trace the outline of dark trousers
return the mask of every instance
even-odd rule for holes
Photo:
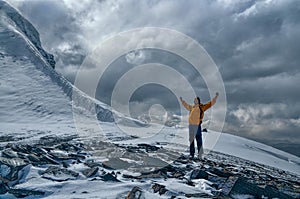
[[[198,153],[199,153],[202,147],[202,136],[201,125],[189,125],[189,134],[190,150],[190,154],[193,158],[195,153],[195,147],[194,140],[196,137],[197,145]]]

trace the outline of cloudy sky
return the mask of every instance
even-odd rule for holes
[[[223,0],[160,1],[156,0],[143,1],[135,0],[86,0],[82,1],[64,0],[40,0],[29,1],[9,0],[39,31],[44,48],[55,56],[57,62],[56,69],[71,81],[74,81],[78,69],[87,55],[103,40],[117,33],[135,28],[153,26],[173,29],[183,33],[194,39],[202,45],[217,65],[223,79],[226,91],[227,105],[227,112],[224,132],[235,134],[257,140],[300,155],[297,151],[300,145],[300,55],[300,1],[296,0],[245,0],[241,1]],[[116,82],[124,73],[135,65],[152,62],[157,62],[172,66],[187,78],[193,87],[197,87],[196,92],[205,101],[209,101],[209,96],[203,81],[184,60],[170,53],[157,50],[148,49],[125,55],[114,61],[104,77],[101,81],[106,82],[97,91],[97,98],[109,104],[113,88]],[[154,104],[161,104],[168,111],[177,113],[179,106],[176,98],[169,89],[158,85],[152,84],[138,89],[131,98],[131,110],[133,115],[137,116]],[[191,103],[192,99],[185,99]]]

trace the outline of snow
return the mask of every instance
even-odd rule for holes
[[[21,23],[13,23],[5,13],[1,11],[0,34],[0,65],[1,69],[0,78],[0,137],[12,136],[14,140],[10,141],[0,142],[0,146],[12,142],[33,142],[42,137],[50,135],[57,136],[77,135],[77,128],[74,123],[71,97],[75,92],[77,99],[76,103],[78,113],[84,114],[96,107],[97,113],[101,112],[104,116],[100,118],[99,124],[103,130],[103,134],[99,134],[89,123],[89,118],[85,117],[82,122],[86,127],[85,134],[79,133],[78,135],[87,140],[95,140],[100,138],[117,144],[134,145],[141,143],[147,143],[153,145],[162,146],[167,149],[181,153],[188,154],[188,128],[180,128],[166,127],[156,124],[144,125],[140,122],[116,112],[107,105],[84,94],[51,68],[42,51],[37,32],[24,21],[25,26],[20,26]],[[52,199],[59,198],[114,198],[119,197],[124,198],[134,186],[141,187],[145,191],[145,198],[168,198],[167,195],[161,196],[154,194],[151,188],[153,181],[137,182],[107,182],[97,179],[93,181],[80,176],[73,180],[62,182],[54,182],[41,178],[39,174],[44,169],[32,166],[25,172],[29,172],[24,183],[17,185],[18,188],[29,188],[46,191],[46,198]],[[274,167],[300,175],[300,158],[266,145],[251,140],[228,134],[215,132],[209,130],[208,133],[203,133],[204,143],[204,148],[208,148],[206,140],[213,139],[218,137],[218,141],[212,150]],[[180,195],[181,192],[190,193],[196,193],[200,190],[210,195],[212,188],[207,180],[194,180],[196,187],[186,186],[176,178],[166,181],[160,179],[156,182],[166,186],[167,189]],[[86,167],[82,164],[72,166],[73,171],[80,171]],[[138,176],[137,172],[122,170],[122,173]],[[120,126],[115,125],[112,113],[113,111]],[[7,199],[14,198],[9,193],[0,197]],[[239,195],[235,198],[248,198],[251,196]],[[10,17],[17,11],[9,9]],[[97,160],[105,160],[105,157],[93,157]],[[131,126],[133,120],[138,123],[135,127]],[[1,172],[6,173],[8,168],[1,168]],[[18,15],[16,19],[21,21],[25,19]],[[132,162],[133,160],[123,158],[124,161]],[[121,131],[119,127],[126,129],[126,133]],[[139,138],[133,139],[132,135]],[[0,7],[4,5],[1,1]]]
[[[235,199],[254,199],[255,197],[251,195],[245,194],[234,194],[232,197]]]

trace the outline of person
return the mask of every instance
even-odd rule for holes
[[[209,102],[205,104],[202,104],[199,97],[197,96],[194,100],[194,104],[193,106],[187,103],[180,96],[180,100],[182,104],[186,109],[190,111],[189,116],[189,133],[190,153],[190,158],[194,158],[195,151],[195,147],[194,140],[196,137],[198,153],[198,159],[202,159],[203,152],[202,141],[202,137],[201,126],[202,120],[204,116],[204,112],[207,110],[216,103],[219,93],[217,92],[215,97]]]

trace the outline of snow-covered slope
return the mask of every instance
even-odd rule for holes
[[[71,102],[62,88],[62,83],[63,79],[52,69],[48,59],[44,57],[47,53],[41,49],[37,32],[34,27],[5,2],[0,1],[0,65],[1,69],[0,78],[0,116],[1,136],[8,135],[13,135],[21,139],[41,135],[48,132],[55,134],[62,134],[75,133],[72,116]],[[16,24],[14,20],[19,21]]]
[[[142,143],[161,144],[168,149],[186,153],[188,141],[187,138],[187,129],[178,129],[166,127],[157,134],[153,136],[145,138],[126,140],[122,140],[122,137],[127,139],[129,136],[121,132],[114,124],[114,118],[110,107],[100,102],[85,95],[76,88],[63,77],[53,70],[53,57],[42,49],[39,38],[38,33],[30,23],[25,19],[14,9],[2,1],[0,1],[0,102],[0,138],[5,140],[5,136],[10,136],[14,137],[13,142],[18,141],[22,142],[31,141],[47,135],[76,135],[76,129],[73,119],[73,113],[71,97],[75,92],[78,97],[78,104],[87,110],[96,108],[98,118],[102,123],[103,129],[107,138],[116,143],[127,144]],[[300,159],[297,157],[265,145],[242,138],[226,134],[222,134],[214,150],[275,167],[298,174],[300,173]],[[123,125],[132,119],[123,117],[121,114],[116,114],[119,120],[123,120]],[[214,136],[214,132],[209,132],[203,136]],[[155,126],[149,126],[148,128],[158,128]],[[8,142],[1,141],[2,145]]]
[[[52,55],[43,50],[40,42],[39,35],[35,28],[13,8],[4,1],[0,1],[0,65],[1,69],[0,78],[0,123],[2,136],[10,134],[15,136],[37,138],[36,135],[41,135],[46,133],[53,134],[76,134],[73,118],[73,112],[71,99],[72,95],[76,96],[76,105],[80,106],[89,111],[96,110],[97,117],[100,121],[109,122],[115,121],[110,107],[84,94],[53,69],[55,62]],[[120,114],[115,114],[125,121],[130,119],[122,117]]]
[[[300,175],[300,158],[296,156],[264,144],[260,143],[244,138],[228,134],[223,133],[220,137],[214,149],[216,151],[227,154],[231,154],[231,155],[263,164],[282,169],[283,170],[289,171],[294,173]],[[213,136],[214,132],[212,132],[207,135]]]

